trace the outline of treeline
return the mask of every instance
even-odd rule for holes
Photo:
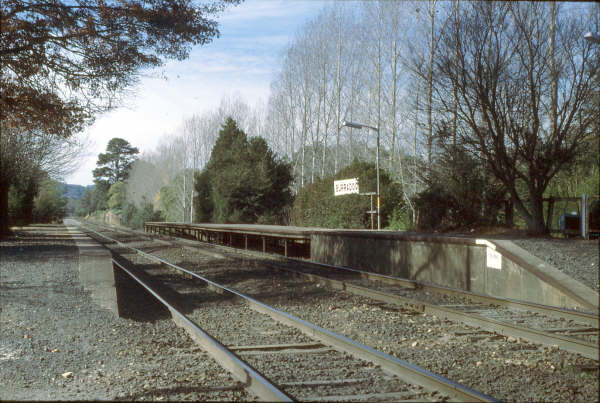
[[[159,221],[163,219],[159,211],[154,211],[154,207],[151,201],[143,199],[138,204],[127,200],[127,187],[129,175],[133,165],[137,162],[139,150],[127,141],[121,138],[114,138],[109,141],[105,153],[98,154],[97,167],[93,172],[95,186],[86,190],[81,198],[73,205],[73,213],[78,216],[88,218],[100,217],[104,221],[104,214],[109,211],[119,218],[119,224],[140,229],[145,221]]]
[[[33,222],[40,223],[54,223],[61,222],[66,212],[67,200],[64,196],[65,190],[65,186],[52,179],[44,172],[35,172],[30,172],[28,176],[23,178],[18,182],[9,186],[8,199],[8,211],[10,219],[9,225],[23,226]]]
[[[553,191],[555,196],[572,196],[574,192],[598,193],[598,165],[593,162],[598,149],[598,46],[583,39],[584,32],[597,25],[599,5],[551,2],[428,1],[407,2],[379,1],[330,5],[298,32],[285,53],[280,72],[274,81],[265,120],[266,137],[272,140],[273,148],[290,160],[299,188],[334,174],[355,159],[373,162],[377,137],[374,131],[345,128],[340,124],[345,120],[377,127],[380,133],[382,164],[403,190],[410,219],[423,229],[506,223],[511,226],[511,219],[535,233],[545,232],[543,198]],[[576,174],[578,186],[571,186],[570,174]]]
[[[169,183],[167,220],[189,222],[195,218],[193,195],[194,173],[207,165],[219,128],[227,116],[232,116],[243,131],[264,138],[275,154],[291,166],[293,194],[300,195],[306,186],[330,180],[354,161],[374,163],[378,133],[341,126],[345,120],[379,128],[381,167],[401,190],[403,203],[395,212],[396,221],[420,229],[445,229],[491,225],[518,225],[538,234],[546,231],[543,197],[551,196],[577,196],[582,193],[597,194],[599,173],[596,154],[598,147],[598,48],[582,38],[598,9],[598,5],[526,2],[392,2],[337,3],[326,7],[302,28],[286,49],[280,69],[272,83],[270,96],[265,104],[250,107],[238,98],[225,99],[217,110],[189,117],[154,152],[142,158],[151,166],[134,167],[137,200],[151,197]],[[157,175],[164,179],[159,186],[146,178]]]
[[[103,178],[85,197],[78,211],[85,215],[111,207],[135,225],[158,212],[163,220],[189,222],[200,219],[225,222],[237,220],[318,225],[368,226],[368,215],[362,214],[358,222],[345,218],[330,219],[351,196],[334,199],[326,189],[332,180],[347,174],[344,170],[374,163],[379,141],[382,176],[390,179],[382,187],[382,193],[395,188],[401,196],[383,196],[384,221],[390,227],[446,229],[477,225],[520,225],[537,234],[546,231],[543,197],[598,194],[598,158],[600,89],[598,46],[582,38],[599,14],[599,6],[593,3],[449,1],[405,2],[383,1],[337,3],[326,6],[316,18],[306,23],[287,47],[266,104],[251,108],[238,98],[224,99],[218,109],[187,118],[150,153],[134,158],[125,177]],[[184,57],[190,43],[206,43],[217,33],[213,21],[201,19],[181,21],[190,35],[161,37],[151,26],[162,18],[143,19],[156,10],[130,16],[124,14],[122,23],[103,27],[96,7],[68,21],[79,31],[74,46],[52,48],[68,61],[68,69],[30,68],[39,37],[31,36],[31,45],[14,48],[14,55],[6,58],[15,74],[2,76],[2,141],[0,167],[0,223],[6,230],[9,186],[27,187],[19,181],[39,167],[54,177],[79,150],[72,135],[90,123],[97,111],[109,109],[118,94],[134,80],[143,60],[158,66],[162,57]],[[238,155],[258,165],[237,161],[238,175],[222,176],[223,184],[214,178],[227,173],[212,169],[228,159],[211,155],[227,123],[229,116],[244,135],[235,135]],[[283,166],[290,169],[289,199],[284,191],[281,206],[258,207],[269,200],[265,186],[287,176],[267,173]],[[102,55],[95,55],[97,35],[96,25],[130,41],[130,57],[122,57],[120,41],[107,40]],[[20,1],[5,6],[7,32],[20,32],[16,27],[52,26],[17,21],[22,14],[11,11]],[[55,10],[67,13],[73,8],[58,1],[54,7],[33,9],[30,18],[52,21]],[[341,126],[344,120],[378,128],[378,132]],[[272,165],[257,157],[255,150],[268,147]],[[56,88],[72,88],[77,96],[63,99]],[[3,49],[11,49],[10,35],[3,39]],[[349,208],[368,200],[357,196]],[[40,103],[21,105],[26,99],[38,99]],[[78,62],[82,54],[94,65]],[[249,171],[255,170],[256,182],[250,181]],[[98,7],[110,13],[111,7],[98,3]],[[80,26],[92,27],[80,36]],[[144,31],[155,40],[145,41]],[[72,50],[76,61],[67,58]]]
[[[196,174],[209,166],[220,128],[228,115],[244,133],[264,138],[276,157],[291,167],[291,192],[298,204],[310,192],[320,207],[344,202],[326,193],[327,184],[355,162],[373,164],[379,138],[380,166],[391,182],[381,185],[384,193],[390,185],[398,189],[402,197],[383,196],[384,221],[396,228],[443,230],[477,226],[521,226],[536,234],[547,231],[543,197],[598,194],[598,132],[599,68],[598,47],[582,39],[591,22],[598,5],[524,2],[431,2],[391,2],[337,3],[326,8],[302,28],[288,46],[266,104],[250,107],[238,98],[224,99],[218,109],[184,119],[180,127],[163,139],[156,151],[143,156],[133,165],[126,200],[139,204],[145,197],[168,221],[221,220],[264,220],[263,213],[244,207],[249,213],[234,217],[219,209],[231,209],[213,202],[229,191],[213,181],[222,172]],[[282,222],[323,226],[344,225],[345,220],[320,215],[323,210],[335,215],[336,208],[310,209],[311,213],[298,213],[295,204]],[[377,127],[379,132],[342,126],[344,120]],[[197,183],[205,194],[204,204],[194,202]]]
[[[276,157],[261,137],[248,137],[232,118],[227,118],[221,129],[204,170],[185,169],[174,173],[171,178],[162,171],[166,166],[156,166],[152,162],[137,158],[138,150],[123,139],[115,138],[108,143],[107,152],[99,155],[98,168],[94,170],[95,188],[86,190],[75,209],[76,214],[85,217],[104,215],[108,209],[118,216],[121,224],[140,229],[145,221],[179,220],[183,217],[193,217],[195,222],[211,222],[226,223],[230,222],[284,224],[290,223],[286,218],[293,200],[290,188],[292,179],[290,166]],[[141,186],[129,175],[137,171],[136,178],[140,177],[142,168],[146,175],[146,187],[139,201],[134,201]],[[193,196],[189,199],[179,200],[179,194],[185,196],[189,193]]]
[[[333,179],[358,178],[362,192],[374,192],[376,188],[376,169],[374,164],[356,161],[333,177],[320,180],[301,189],[295,196],[292,191],[293,180],[291,164],[276,156],[261,136],[249,137],[232,118],[227,118],[219,131],[207,162],[202,170],[185,169],[175,174],[172,180],[161,179],[161,168],[142,158],[137,158],[138,150],[123,139],[115,138],[109,142],[106,153],[100,154],[94,174],[96,187],[86,191],[75,207],[76,214],[90,218],[103,219],[109,211],[119,218],[120,224],[140,229],[145,221],[176,221],[181,217],[193,217],[192,222],[269,224],[330,227],[335,228],[368,228],[373,225],[367,210],[373,210],[371,199],[362,195],[333,196]],[[401,228],[407,224],[398,222],[404,204],[400,186],[394,182],[383,169],[380,178],[383,191],[382,222],[384,227]],[[140,202],[133,202],[136,190],[140,190],[140,183],[135,183],[132,174],[137,167],[143,167],[148,187]],[[183,194],[186,187],[195,189],[190,200],[179,200],[178,195]],[[189,176],[194,179],[185,186],[185,179]],[[158,189],[153,195],[149,189]]]

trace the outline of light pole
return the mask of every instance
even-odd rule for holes
[[[377,229],[379,230],[381,229],[380,210],[380,192],[379,169],[379,160],[380,138],[379,130],[377,127],[356,123],[345,121],[342,122],[342,127],[347,127],[359,129],[366,128],[376,131],[377,135],[376,158],[376,179],[377,187],[376,191],[377,199]]]
[[[591,42],[598,44],[600,44],[600,36],[598,33],[590,32],[587,32],[584,36],[585,39]]]

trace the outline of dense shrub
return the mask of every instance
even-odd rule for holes
[[[301,189],[296,196],[292,211],[292,221],[294,225],[333,228],[370,228],[370,218],[366,211],[371,210],[370,196],[355,194],[334,196],[334,180],[358,178],[361,193],[376,191],[376,166],[371,163],[359,162],[355,160],[351,165],[340,170],[335,176],[323,179],[319,179]],[[381,211],[381,223],[383,229],[389,224],[393,212],[403,206],[400,186],[392,182],[389,176],[384,170],[380,169]],[[376,199],[373,195],[373,209],[376,210]],[[375,229],[377,216],[373,215]]]
[[[118,182],[111,185],[108,192],[108,197],[107,204],[110,209],[121,209],[125,201],[126,197],[126,186],[124,182]]]
[[[35,222],[42,223],[61,222],[65,215],[67,200],[63,195],[64,193],[64,187],[55,181],[48,178],[42,182],[38,193],[34,199],[33,220]]]
[[[197,193],[195,200],[196,222],[235,223],[255,223],[284,224],[285,211],[292,201],[292,196],[289,188],[292,181],[291,169],[289,165],[276,157],[263,138],[259,137],[248,139],[245,133],[239,129],[234,119],[228,118],[221,131],[213,149],[208,163],[202,173],[196,175],[195,189]]]
[[[30,175],[26,175],[18,182],[14,185],[10,185],[8,196],[8,205],[10,221],[9,225],[27,225],[31,223],[43,223],[60,222],[64,218],[66,210],[67,199],[63,197],[64,190],[64,186],[49,178],[45,172],[38,170],[33,170]]]
[[[8,211],[9,225],[26,225],[32,222],[33,220],[34,198],[39,189],[39,182],[33,175],[28,177],[23,178],[18,182],[9,187],[8,196]]]
[[[149,202],[144,198],[139,208],[132,202],[127,202],[122,210],[121,219],[121,224],[135,229],[139,229],[143,228],[144,223],[150,221],[164,221],[160,211],[154,211],[152,203]]]
[[[417,230],[445,230],[471,226],[494,225],[499,223],[500,213],[505,205],[506,190],[488,171],[486,166],[461,147],[452,147],[444,151],[430,171],[427,180],[427,187],[413,198],[417,214]]]

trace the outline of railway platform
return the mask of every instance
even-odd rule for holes
[[[449,236],[390,231],[352,230],[338,230],[285,226],[234,224],[193,224],[162,222],[146,222],[144,228],[146,232],[183,237],[216,244],[310,260],[320,263],[347,267],[505,298],[509,298],[558,307],[598,312],[598,292],[570,277],[551,265],[534,256],[511,241],[504,240],[482,239],[464,236]]]

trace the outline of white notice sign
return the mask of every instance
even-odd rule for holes
[[[349,194],[359,194],[359,189],[358,178],[353,178],[351,179],[334,181],[334,196]]]
[[[502,269],[502,255],[493,249],[487,246],[486,251],[486,257],[487,267],[495,269]]]

